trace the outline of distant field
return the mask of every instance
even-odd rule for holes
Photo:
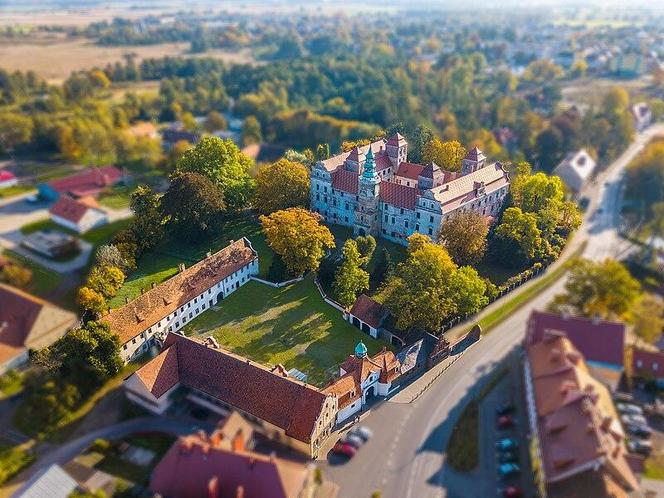
[[[96,66],[100,67],[123,60],[124,54],[135,54],[138,59],[155,58],[166,56],[193,56],[188,53],[189,43],[169,43],[145,46],[107,47],[98,46],[86,39],[68,39],[55,36],[50,38],[42,37],[16,43],[4,42],[0,43],[0,67],[9,70],[34,71],[40,76],[53,83],[61,82],[73,71],[88,69]],[[232,52],[217,50],[210,50],[203,56],[219,58],[229,63],[245,63],[253,61],[248,51]]]
[[[632,97],[637,97],[643,94],[647,87],[651,82],[651,76],[641,78],[629,80],[625,80],[601,78],[586,78],[574,81],[564,86],[562,90],[563,104],[572,105],[572,104],[579,105],[583,107],[593,106],[595,107],[599,105],[604,97],[613,86],[620,86],[626,89]]]

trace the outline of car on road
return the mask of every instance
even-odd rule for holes
[[[649,441],[639,440],[635,439],[627,440],[627,447],[628,451],[632,453],[636,453],[640,454],[644,456],[649,456],[652,451],[652,443]]]
[[[499,453],[498,457],[498,461],[500,464],[507,463],[514,463],[518,462],[518,456],[515,452],[508,451]]]
[[[356,426],[348,433],[354,436],[361,438],[365,443],[373,436],[373,432],[369,428],[365,426]]]
[[[622,403],[618,402],[620,403],[616,403],[616,407],[620,413],[624,414],[633,415],[639,415],[643,416],[644,412],[642,408],[636,405],[629,403]]]
[[[514,486],[510,486],[505,488],[501,491],[501,495],[505,498],[519,498],[523,496],[523,491],[520,487]]]
[[[356,455],[357,449],[349,444],[339,441],[335,445],[331,451],[335,454],[349,458],[349,459]]]
[[[498,419],[498,428],[501,429],[507,429],[514,426],[514,418],[508,415],[503,415],[505,416],[500,416]]]
[[[514,412],[515,410],[515,406],[510,402],[506,402],[497,406],[496,411],[497,415],[502,416],[510,414]]]
[[[498,466],[498,472],[500,479],[506,479],[512,476],[520,473],[520,469],[519,466],[513,463],[505,463],[507,464],[502,464]]]
[[[506,438],[501,440],[496,443],[496,448],[500,451],[513,451],[518,449],[518,442],[514,439]]]
[[[341,442],[345,444],[349,444],[350,445],[356,449],[358,449],[364,444],[364,440],[358,436],[352,434],[347,434],[343,439],[342,437]]]
[[[627,433],[638,437],[647,439],[651,437],[652,431],[648,426],[640,424],[625,424],[624,428]]]
[[[625,424],[648,425],[648,423],[644,416],[640,415],[625,414],[621,416],[621,421]]]

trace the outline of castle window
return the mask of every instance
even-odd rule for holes
[[[346,215],[345,220],[345,222],[348,222],[348,218]]]
[[[404,225],[405,223],[405,228],[408,228],[409,225],[407,220],[405,220]]]
[[[385,215],[385,221],[387,224],[388,220],[388,215]]]
[[[419,231],[420,229],[420,225],[418,224],[416,224],[416,231]]]
[[[402,214],[403,216],[404,212],[403,208],[402,207],[400,210],[400,214]]]
[[[433,216],[430,216],[430,222],[433,223],[434,219],[433,220]]]
[[[316,200],[319,201],[320,201],[320,195],[318,192],[316,195]]]
[[[395,219],[393,216],[391,219],[391,223],[394,224],[395,223]]]
[[[419,219],[420,219],[420,212],[417,212],[416,214],[416,218]]]
[[[345,210],[348,210],[349,208],[349,206],[347,202],[345,204]]]
[[[319,191],[320,189],[320,185],[318,184],[316,184],[316,190]]]
[[[327,186],[324,187],[324,192],[327,192]]]
[[[433,234],[433,230],[432,227],[429,227],[428,231],[429,235],[432,235]]]

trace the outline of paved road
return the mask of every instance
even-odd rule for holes
[[[373,429],[375,436],[350,462],[342,465],[323,463],[325,473],[340,486],[340,498],[368,498],[373,491],[381,490],[384,498],[474,497],[463,476],[456,475],[444,466],[445,457],[443,451],[454,423],[470,394],[481,385],[486,373],[523,339],[526,321],[532,309],[543,309],[556,294],[563,291],[564,280],[557,282],[529,303],[518,310],[467,351],[415,402],[408,404],[387,401],[374,408],[362,423]],[[584,256],[598,260],[618,255],[621,249],[617,230],[618,226],[621,189],[620,183],[625,167],[655,133],[664,132],[664,125],[656,125],[637,137],[633,145],[598,178],[583,194],[589,197],[590,201],[583,223],[572,244],[575,248],[587,240]]]

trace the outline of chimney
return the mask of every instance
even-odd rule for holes
[[[151,288],[153,289],[156,288],[157,285],[156,282],[152,282],[151,284]]]
[[[183,263],[179,263],[178,266],[178,272],[183,272],[185,269],[185,264]]]

